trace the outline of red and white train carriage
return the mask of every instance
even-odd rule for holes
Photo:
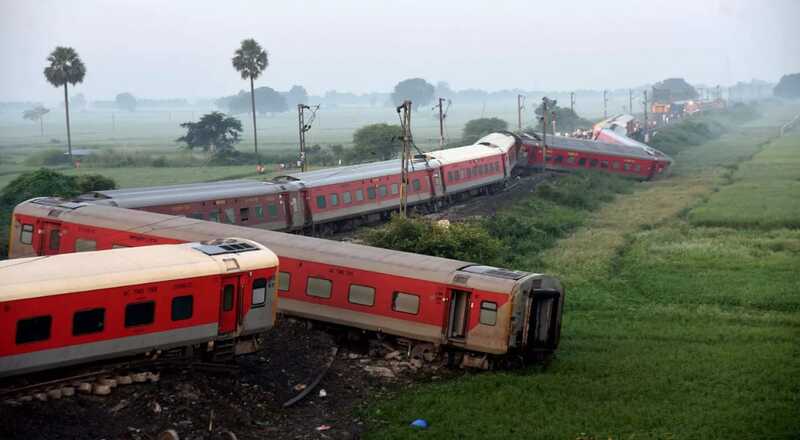
[[[291,231],[315,228],[334,228],[346,222],[356,222],[387,214],[398,209],[400,204],[400,159],[318,170],[282,176],[270,182],[242,180],[117,190],[99,191],[82,196],[80,201],[135,209],[266,229]],[[499,189],[510,176],[518,158],[518,141],[513,135],[496,133],[483,138],[474,145],[420,154],[411,161],[409,172],[408,204],[426,209],[435,209],[455,197]]]
[[[348,327],[407,338],[432,349],[443,348],[464,354],[467,363],[485,365],[489,355],[544,355],[554,352],[559,342],[564,292],[558,280],[549,276],[482,266],[465,262],[252,228],[114,207],[62,202],[52,199],[35,199],[16,206],[13,218],[10,256],[19,257],[76,251],[80,248],[105,249],[123,246],[200,241],[219,236],[238,236],[262,244],[276,253],[282,262],[278,278],[279,311],[287,314]]]
[[[540,134],[522,134],[522,150],[527,154],[527,167],[540,170],[543,166],[548,169],[569,171],[583,169],[596,170],[624,176],[628,176],[644,180],[650,180],[664,175],[673,161],[670,157],[659,151],[642,144],[638,145],[616,144],[600,142],[593,140],[579,139],[560,136],[547,135],[545,141]]]
[[[188,347],[197,347],[196,353],[218,356],[256,351],[259,335],[273,326],[277,305],[275,283],[278,261],[274,253],[257,243],[246,239],[227,239],[212,242],[163,245],[17,259],[0,262],[0,377],[105,359],[131,356],[157,350],[182,350]],[[39,235],[37,231],[26,228],[20,231],[22,240]]]

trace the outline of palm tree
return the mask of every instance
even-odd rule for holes
[[[68,144],[68,153],[70,161],[72,162],[71,136],[70,130],[68,88],[68,84],[74,85],[82,82],[86,73],[85,66],[74,49],[69,47],[63,47],[59,46],[48,56],[47,61],[51,64],[44,69],[44,74],[48,82],[55,87],[64,86],[64,94],[66,114],[66,121]]]
[[[268,65],[268,53],[253,39],[246,39],[241,42],[241,47],[235,51],[235,55],[232,59],[233,66],[241,75],[242,79],[249,79],[251,87],[251,99],[254,136],[255,153],[258,154],[254,89],[254,79],[258,78]]]

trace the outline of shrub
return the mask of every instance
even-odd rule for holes
[[[379,247],[461,260],[480,262],[484,264],[500,265],[503,248],[501,243],[498,239],[491,237],[487,231],[478,225],[470,223],[454,223],[447,226],[440,225],[430,220],[415,218],[409,219],[398,216],[394,216],[389,223],[382,227],[367,231],[362,238],[370,245]]]
[[[70,162],[68,157],[63,150],[51,149],[36,152],[28,156],[24,161],[25,165],[32,166],[55,166],[69,164]]]

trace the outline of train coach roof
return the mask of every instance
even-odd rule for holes
[[[0,301],[7,301],[133,285],[211,275],[224,274],[229,271],[224,260],[234,258],[238,264],[237,272],[277,266],[278,260],[274,253],[257,243],[239,239],[233,239],[242,244],[236,247],[253,247],[249,249],[222,253],[225,249],[209,244],[192,243],[148,246],[7,260],[0,262]]]
[[[393,159],[384,161],[337,167],[311,171],[299,173],[289,174],[288,177],[301,182],[308,187],[314,187],[355,181],[385,176],[390,175],[399,174],[401,169],[401,163],[400,159]],[[425,159],[414,159],[411,163],[409,170],[414,171],[424,170],[436,164],[430,160],[426,163]]]
[[[504,152],[500,148],[484,145],[477,144],[467,146],[454,148],[450,149],[433,151],[425,154],[431,159],[436,159],[442,165],[446,165],[465,162],[472,160],[496,156],[500,155]]]
[[[49,216],[55,207],[55,218],[66,221],[125,231],[126,233],[165,237],[189,242],[202,241],[221,236],[233,236],[245,238],[266,246],[281,258],[292,258],[307,262],[316,262],[344,268],[352,268],[425,280],[446,284],[453,284],[457,274],[462,274],[461,269],[473,265],[467,262],[348,243],[259,229],[141,211],[94,205],[61,205],[68,207],[59,209],[57,199],[35,199],[17,206],[14,213],[38,216]],[[465,286],[496,292],[511,292],[518,281],[500,278],[487,273],[471,272]]]
[[[507,152],[516,144],[517,140],[514,136],[504,133],[491,133],[479,139],[475,144],[484,145],[491,145],[501,149],[505,152]]]
[[[546,141],[548,147],[559,148],[576,151],[580,151],[592,153],[599,153],[625,157],[633,157],[647,160],[651,160],[656,158],[671,161],[671,159],[663,153],[657,150],[643,144],[645,148],[636,146],[631,146],[618,144],[606,143],[593,140],[572,138],[568,137],[548,135]],[[528,134],[523,134],[523,141],[530,143],[540,143],[541,134],[537,134],[535,137]]]
[[[290,183],[283,184],[253,180],[232,180],[226,181],[152,187],[97,191],[80,196],[77,200],[101,204],[107,204],[127,208],[135,208],[193,202],[227,198],[252,197],[278,193],[288,186],[294,186]]]

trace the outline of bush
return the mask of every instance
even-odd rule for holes
[[[63,150],[51,149],[39,151],[28,156],[24,161],[25,165],[32,166],[52,166],[65,165],[70,163],[69,158]]]
[[[502,243],[498,239],[491,237],[487,231],[478,225],[469,223],[454,223],[447,226],[440,225],[432,221],[424,219],[409,219],[395,215],[388,224],[380,228],[367,231],[362,237],[369,245],[379,247],[467,261],[498,265],[502,262],[501,257],[503,249]]]

